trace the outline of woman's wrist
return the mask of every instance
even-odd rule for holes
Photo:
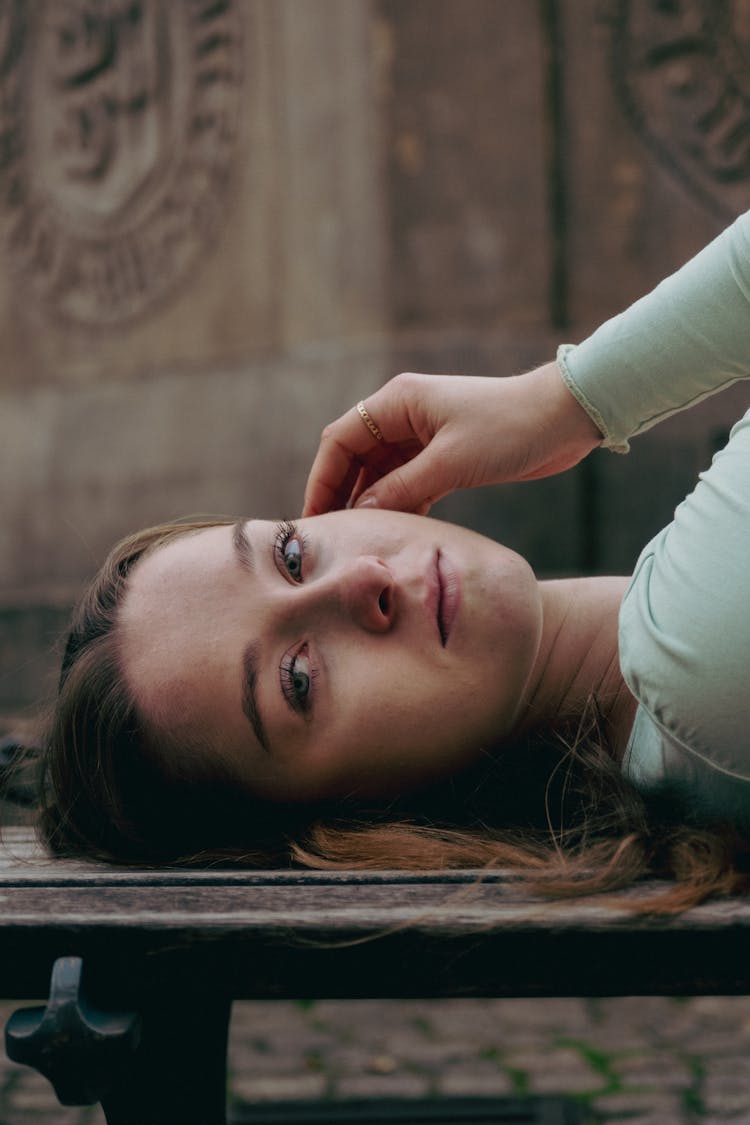
[[[595,420],[564,379],[558,362],[553,360],[529,373],[529,377],[533,379],[535,399],[542,407],[549,431],[561,445],[581,450],[581,458],[600,445],[604,437]]]

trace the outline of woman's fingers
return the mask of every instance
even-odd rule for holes
[[[364,488],[419,451],[421,445],[414,437],[407,415],[400,410],[394,411],[392,400],[380,391],[366,401],[365,414],[381,436],[377,438],[355,406],[324,429],[318,450],[308,477],[302,513],[305,517],[343,508],[356,499]],[[359,471],[363,468],[368,471],[367,483],[358,485]]]
[[[397,511],[427,514],[432,504],[456,487],[452,479],[453,467],[442,455],[445,445],[438,437],[433,440],[427,448],[414,450],[412,456],[391,467],[390,471],[381,475],[358,497],[355,507],[375,507]]]
[[[345,507],[355,485],[363,457],[378,441],[367,429],[355,408],[352,409],[324,429],[316,456],[309,474],[306,488],[302,516],[306,517]]]
[[[307,517],[346,507],[347,502],[356,482],[361,466],[359,462],[350,451],[337,443],[329,442],[322,439],[309,476],[305,492],[302,516]]]

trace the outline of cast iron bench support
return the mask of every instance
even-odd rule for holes
[[[34,1067],[50,1080],[62,1105],[102,1104],[108,1125],[165,1125],[174,1120],[186,1125],[224,1125],[226,1113],[226,1053],[231,1001],[221,996],[183,994],[182,990],[161,990],[139,1013],[102,1011],[93,1004],[84,989],[82,959],[68,956],[57,959],[53,968],[49,1000],[46,1008],[21,1009],[12,1015],[6,1027],[6,1051],[12,1060]]]

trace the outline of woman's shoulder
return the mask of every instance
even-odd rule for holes
[[[683,810],[687,820],[703,823],[727,821],[750,831],[750,751],[746,743],[732,748],[717,746],[698,749],[658,721],[644,706],[639,705],[621,767],[625,778],[644,795],[670,799]]]

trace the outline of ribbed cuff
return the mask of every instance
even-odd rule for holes
[[[630,451],[629,441],[620,441],[612,435],[602,415],[588,400],[574,379],[567,362],[567,358],[570,353],[575,351],[577,346],[572,344],[560,344],[557,350],[556,360],[564,383],[568,389],[596,425],[603,437],[602,447],[616,453],[625,454]]]

